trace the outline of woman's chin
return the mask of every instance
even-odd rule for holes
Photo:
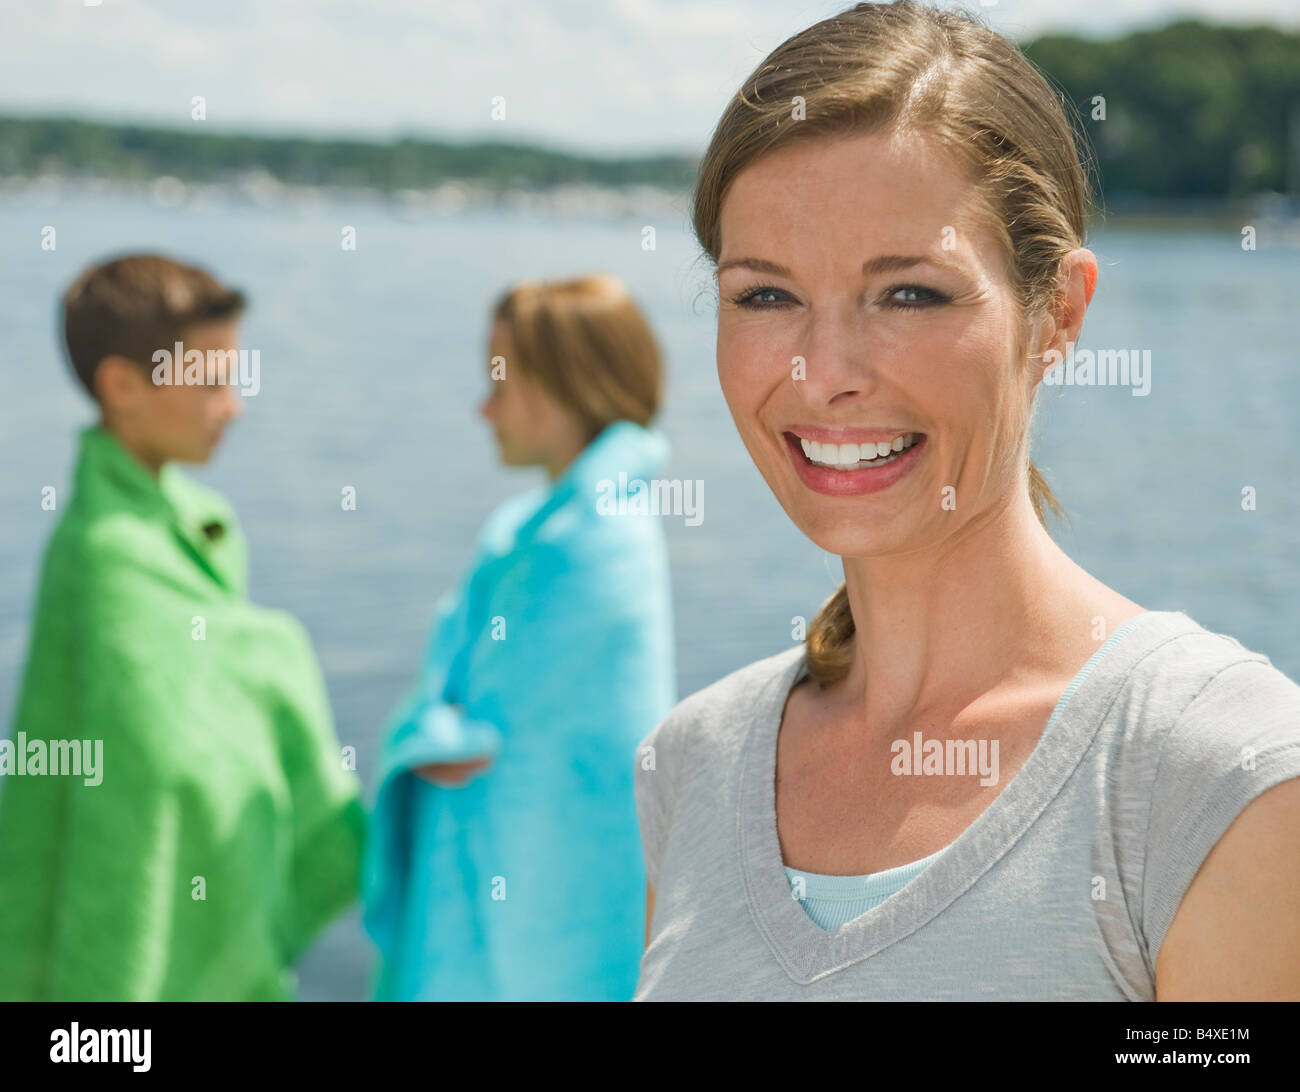
[[[878,527],[864,527],[861,522],[842,519],[823,519],[796,518],[794,521],[805,536],[823,551],[842,557],[875,557],[886,556],[897,551],[902,544],[903,538],[899,528],[882,529]]]

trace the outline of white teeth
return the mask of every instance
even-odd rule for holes
[[[872,442],[860,444],[840,444],[826,443],[800,438],[800,443],[806,457],[814,463],[839,469],[856,469],[863,465],[879,466],[891,461],[918,441],[920,434],[910,433],[897,436],[891,441]]]

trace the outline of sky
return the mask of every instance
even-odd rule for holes
[[[603,155],[672,152],[699,155],[727,99],[762,58],[788,36],[851,5],[848,0],[142,0],[0,0],[0,114],[69,116],[282,135],[341,136],[385,140],[401,135],[435,138],[510,140]],[[1299,0],[965,0],[997,30],[1017,40],[1054,30],[1101,36],[1164,24],[1181,16],[1300,29]],[[191,120],[194,97],[203,97],[206,120]],[[492,118],[494,102],[504,103],[504,117]]]

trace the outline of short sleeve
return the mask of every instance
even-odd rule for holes
[[[1142,898],[1143,929],[1153,973],[1163,939],[1186,892],[1206,857],[1238,816],[1256,797],[1283,781],[1300,776],[1300,687],[1265,660],[1242,660],[1218,671],[1184,710],[1163,740],[1154,783],[1147,835]]]
[[[681,714],[675,709],[637,745],[634,788],[647,880],[652,889],[658,890],[661,865],[666,847],[674,813],[680,764],[679,748]]]

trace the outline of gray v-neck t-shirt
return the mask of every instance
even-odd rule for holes
[[[647,874],[657,899],[634,1000],[1154,1000],[1154,970],[1162,941],[1187,888],[1209,852],[1246,805],[1268,788],[1300,774],[1300,686],[1234,639],[1207,631],[1182,612],[1148,612],[1125,623],[1100,647],[1065,690],[1031,756],[979,817],[932,863],[882,903],[833,930],[821,929],[793,897],[780,854],[775,817],[775,745],[787,695],[805,673],[802,645],[749,665],[681,702],[643,741],[637,756],[635,789]]]

